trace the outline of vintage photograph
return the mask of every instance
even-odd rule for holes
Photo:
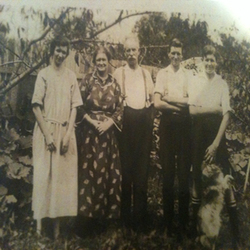
[[[109,0],[105,1],[75,0],[40,1],[36,0],[10,1],[0,1],[0,250],[185,250],[230,250],[250,249],[250,189],[249,185],[250,151],[250,21],[248,4],[243,1],[205,0],[162,0],[148,1]]]

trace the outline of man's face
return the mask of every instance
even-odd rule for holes
[[[170,49],[170,51],[168,55],[171,61],[171,65],[175,68],[179,68],[180,64],[182,60],[182,48],[178,47],[173,47],[173,45]]]
[[[138,64],[139,50],[139,46],[137,42],[131,39],[132,40],[127,40],[125,44],[125,54],[127,61],[129,65],[134,65]]]
[[[67,46],[56,46],[54,52],[53,56],[53,60],[55,64],[55,65],[59,67],[63,62],[67,56]]]
[[[203,60],[204,65],[206,74],[208,75],[212,75],[216,72],[215,71],[217,64],[215,56],[211,54],[212,55],[206,55]]]

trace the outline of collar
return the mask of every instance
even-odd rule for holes
[[[136,71],[140,70],[141,67],[138,65],[137,69],[135,69],[135,70],[130,68],[127,63],[124,67],[125,70]]]
[[[179,70],[175,72],[173,69],[172,65],[171,64],[169,65],[165,68],[165,71],[170,73],[177,74],[181,72],[181,73],[184,72],[185,72],[185,70],[180,64],[180,66]]]
[[[92,74],[92,77],[99,80],[104,83],[108,81],[112,81],[113,79],[112,75],[109,73],[108,72],[108,76],[104,81],[98,76],[97,72],[96,68]]]
[[[114,79],[112,75],[108,73],[108,75],[107,79],[104,80],[104,81],[98,76],[97,71],[96,69],[92,74],[92,76],[94,80],[94,82],[100,86],[102,88],[113,84],[114,83]]]
[[[204,79],[205,80],[207,81],[205,82],[209,82],[209,80],[205,72],[205,71],[201,72],[197,75],[200,77]],[[216,73],[215,74],[213,78],[212,78],[210,82],[215,82],[219,80],[222,80],[222,77]]]

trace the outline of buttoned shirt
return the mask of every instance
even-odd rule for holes
[[[188,104],[190,105],[202,107],[222,107],[223,115],[229,111],[231,110],[230,103],[229,91],[227,83],[222,79],[220,75],[215,74],[215,75],[212,80],[208,79],[205,73],[201,73],[194,77],[195,80],[190,84],[189,99]]]
[[[174,72],[172,65],[169,65],[169,66],[159,71],[156,78],[156,83],[154,91],[154,93],[160,93],[162,97],[167,95],[171,97],[181,98],[184,97],[188,97],[188,92],[190,79],[192,74],[185,69],[181,67],[180,67],[178,71]]]
[[[136,109],[141,109],[148,106],[147,102],[152,103],[153,88],[154,88],[153,82],[150,73],[146,70],[141,68],[140,66],[135,69],[131,69],[127,64],[126,66],[118,68],[113,74],[115,78],[119,84],[121,88],[122,94],[124,97],[124,105]]]

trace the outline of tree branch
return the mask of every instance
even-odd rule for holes
[[[170,46],[168,45],[150,45],[148,46],[142,46],[141,49],[146,48],[144,49],[155,48],[167,48]]]
[[[148,14],[149,14],[153,13],[148,11],[138,13],[134,13],[126,16],[124,17],[122,17],[123,11],[124,10],[122,10],[119,15],[119,16],[114,22],[102,29],[98,31],[91,36],[91,38],[77,39],[71,41],[71,44],[74,44],[83,42],[90,43],[88,42],[93,42],[97,43],[99,42],[101,43],[103,41],[97,41],[93,40],[93,38],[117,24],[126,19],[133,16]],[[120,44],[118,43],[111,43],[114,44]]]
[[[0,43],[3,47],[9,51],[17,57],[20,58],[20,56],[13,51],[13,50],[8,47],[3,43],[0,41]]]
[[[27,47],[22,54],[22,59],[25,55],[30,49],[32,45],[40,41],[46,37],[46,36],[51,30],[60,20],[63,16],[64,15],[70,10],[73,9],[69,7],[69,8],[66,9],[65,12],[61,13],[61,14],[56,20],[53,24],[46,28],[42,35],[36,39],[35,39],[31,41],[30,42]]]
[[[53,24],[46,28],[42,35],[36,39],[35,39],[31,41],[30,42],[27,47],[23,52],[21,56],[18,56],[18,59],[19,57],[22,61],[24,58],[24,57],[30,49],[32,45],[40,41],[46,37],[47,35],[51,30],[60,20],[68,11],[72,9],[70,7],[66,9],[65,12],[61,13],[61,14],[56,20]],[[13,75],[9,78],[11,79],[10,82],[12,82],[16,80],[16,76],[13,77]],[[18,72],[20,68],[21,63],[17,68],[15,72],[18,76]],[[12,88],[11,86],[9,90]],[[24,73],[20,74],[23,75],[23,74]],[[0,93],[1,95],[1,91]]]
[[[36,65],[22,73],[22,74],[19,75],[9,82],[7,86],[0,90],[0,96],[4,95],[5,94],[11,89],[18,84],[21,80],[29,75],[44,64],[46,61],[46,57],[45,57],[41,59]]]
[[[100,34],[101,33],[105,31],[113,26],[130,17],[140,15],[149,14],[154,13],[149,11],[148,11],[136,13],[131,14],[127,15],[124,17],[122,17],[123,11],[124,10],[122,10],[119,15],[119,16],[114,22],[102,29],[93,34],[91,38],[93,38]]]
[[[88,38],[83,38],[85,39],[75,39],[70,41],[70,44],[85,43],[100,43],[104,41],[99,41]]]
[[[22,79],[30,74],[40,67],[40,66],[46,62],[46,58],[44,57],[33,67],[27,70],[19,75],[18,73],[19,67],[16,72],[17,76],[11,79],[7,85],[7,86],[0,90],[0,96],[5,94],[11,89],[19,83]],[[119,14],[118,18],[112,23],[104,28],[94,33],[91,37],[92,38],[84,39],[79,39],[71,41],[71,45],[72,44],[80,42],[94,42],[93,39],[95,37],[101,33],[107,30],[113,26],[130,17],[153,13],[147,11],[143,12],[130,14],[123,17],[122,18],[123,12],[122,10]],[[50,27],[46,28],[42,35],[36,39],[32,40],[28,45],[26,49],[23,51],[22,56],[21,56],[15,55],[22,60],[26,54],[27,54],[30,49],[32,45],[44,39],[51,30],[60,20],[68,11],[72,9],[73,8],[67,8],[65,12],[62,13]]]
[[[26,65],[27,67],[31,68],[31,66],[26,63],[25,62],[21,60],[16,60],[18,61],[12,61],[1,64],[0,67],[11,64],[22,63]]]

